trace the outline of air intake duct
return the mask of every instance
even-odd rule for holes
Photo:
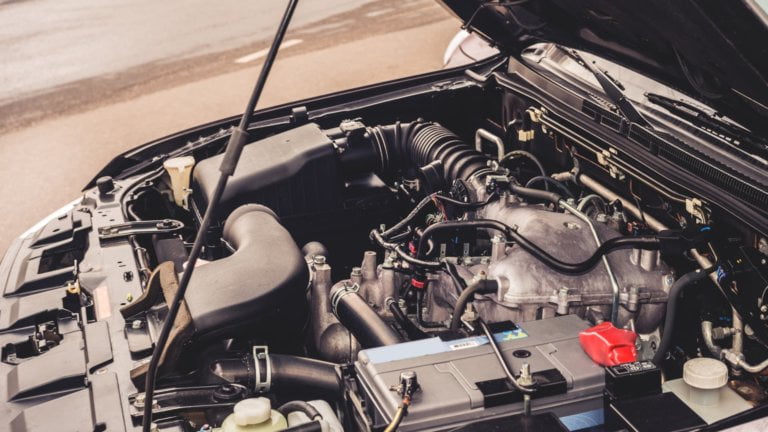
[[[373,171],[382,176],[388,178],[401,171],[411,168],[420,168],[430,165],[430,171],[448,185],[457,179],[465,180],[486,167],[488,158],[465,143],[451,131],[436,123],[419,120],[413,122],[397,123],[389,125],[359,128],[352,133],[343,123],[339,130],[348,132],[348,150],[342,155],[341,161],[346,171]]]

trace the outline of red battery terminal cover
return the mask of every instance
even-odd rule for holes
[[[579,335],[579,340],[582,348],[589,357],[595,362],[604,366],[613,366],[625,363],[637,361],[637,354],[635,344],[638,335],[634,331],[616,328],[611,322],[604,322],[583,331]]]

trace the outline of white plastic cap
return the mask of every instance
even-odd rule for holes
[[[191,156],[185,156],[183,157],[178,157],[167,159],[163,164],[164,168],[168,170],[174,169],[177,170],[182,170],[192,166],[195,164],[195,159]]]
[[[724,363],[718,360],[710,358],[696,358],[688,361],[684,364],[683,373],[684,382],[690,386],[698,389],[707,390],[716,389],[722,387],[727,384],[728,378],[728,368]]]
[[[257,398],[251,398],[242,400],[234,405],[234,420],[237,425],[242,426],[248,426],[263,423],[271,419],[271,403],[269,399],[262,397]]]

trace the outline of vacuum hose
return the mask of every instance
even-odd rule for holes
[[[653,362],[658,365],[663,361],[671,345],[676,317],[677,302],[684,289],[694,283],[705,279],[715,268],[708,269],[699,269],[689,272],[682,276],[674,283],[669,292],[665,321],[663,329],[663,335],[653,359]]]

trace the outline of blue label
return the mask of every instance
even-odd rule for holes
[[[364,350],[371,363],[375,364],[407,359],[428,355],[442,353],[481,346],[488,343],[487,337],[483,336],[477,336],[468,338],[447,341],[443,341],[438,337],[375,348]],[[494,337],[497,342],[511,341],[528,337],[527,333],[522,329],[518,328],[516,329],[495,333]]]

